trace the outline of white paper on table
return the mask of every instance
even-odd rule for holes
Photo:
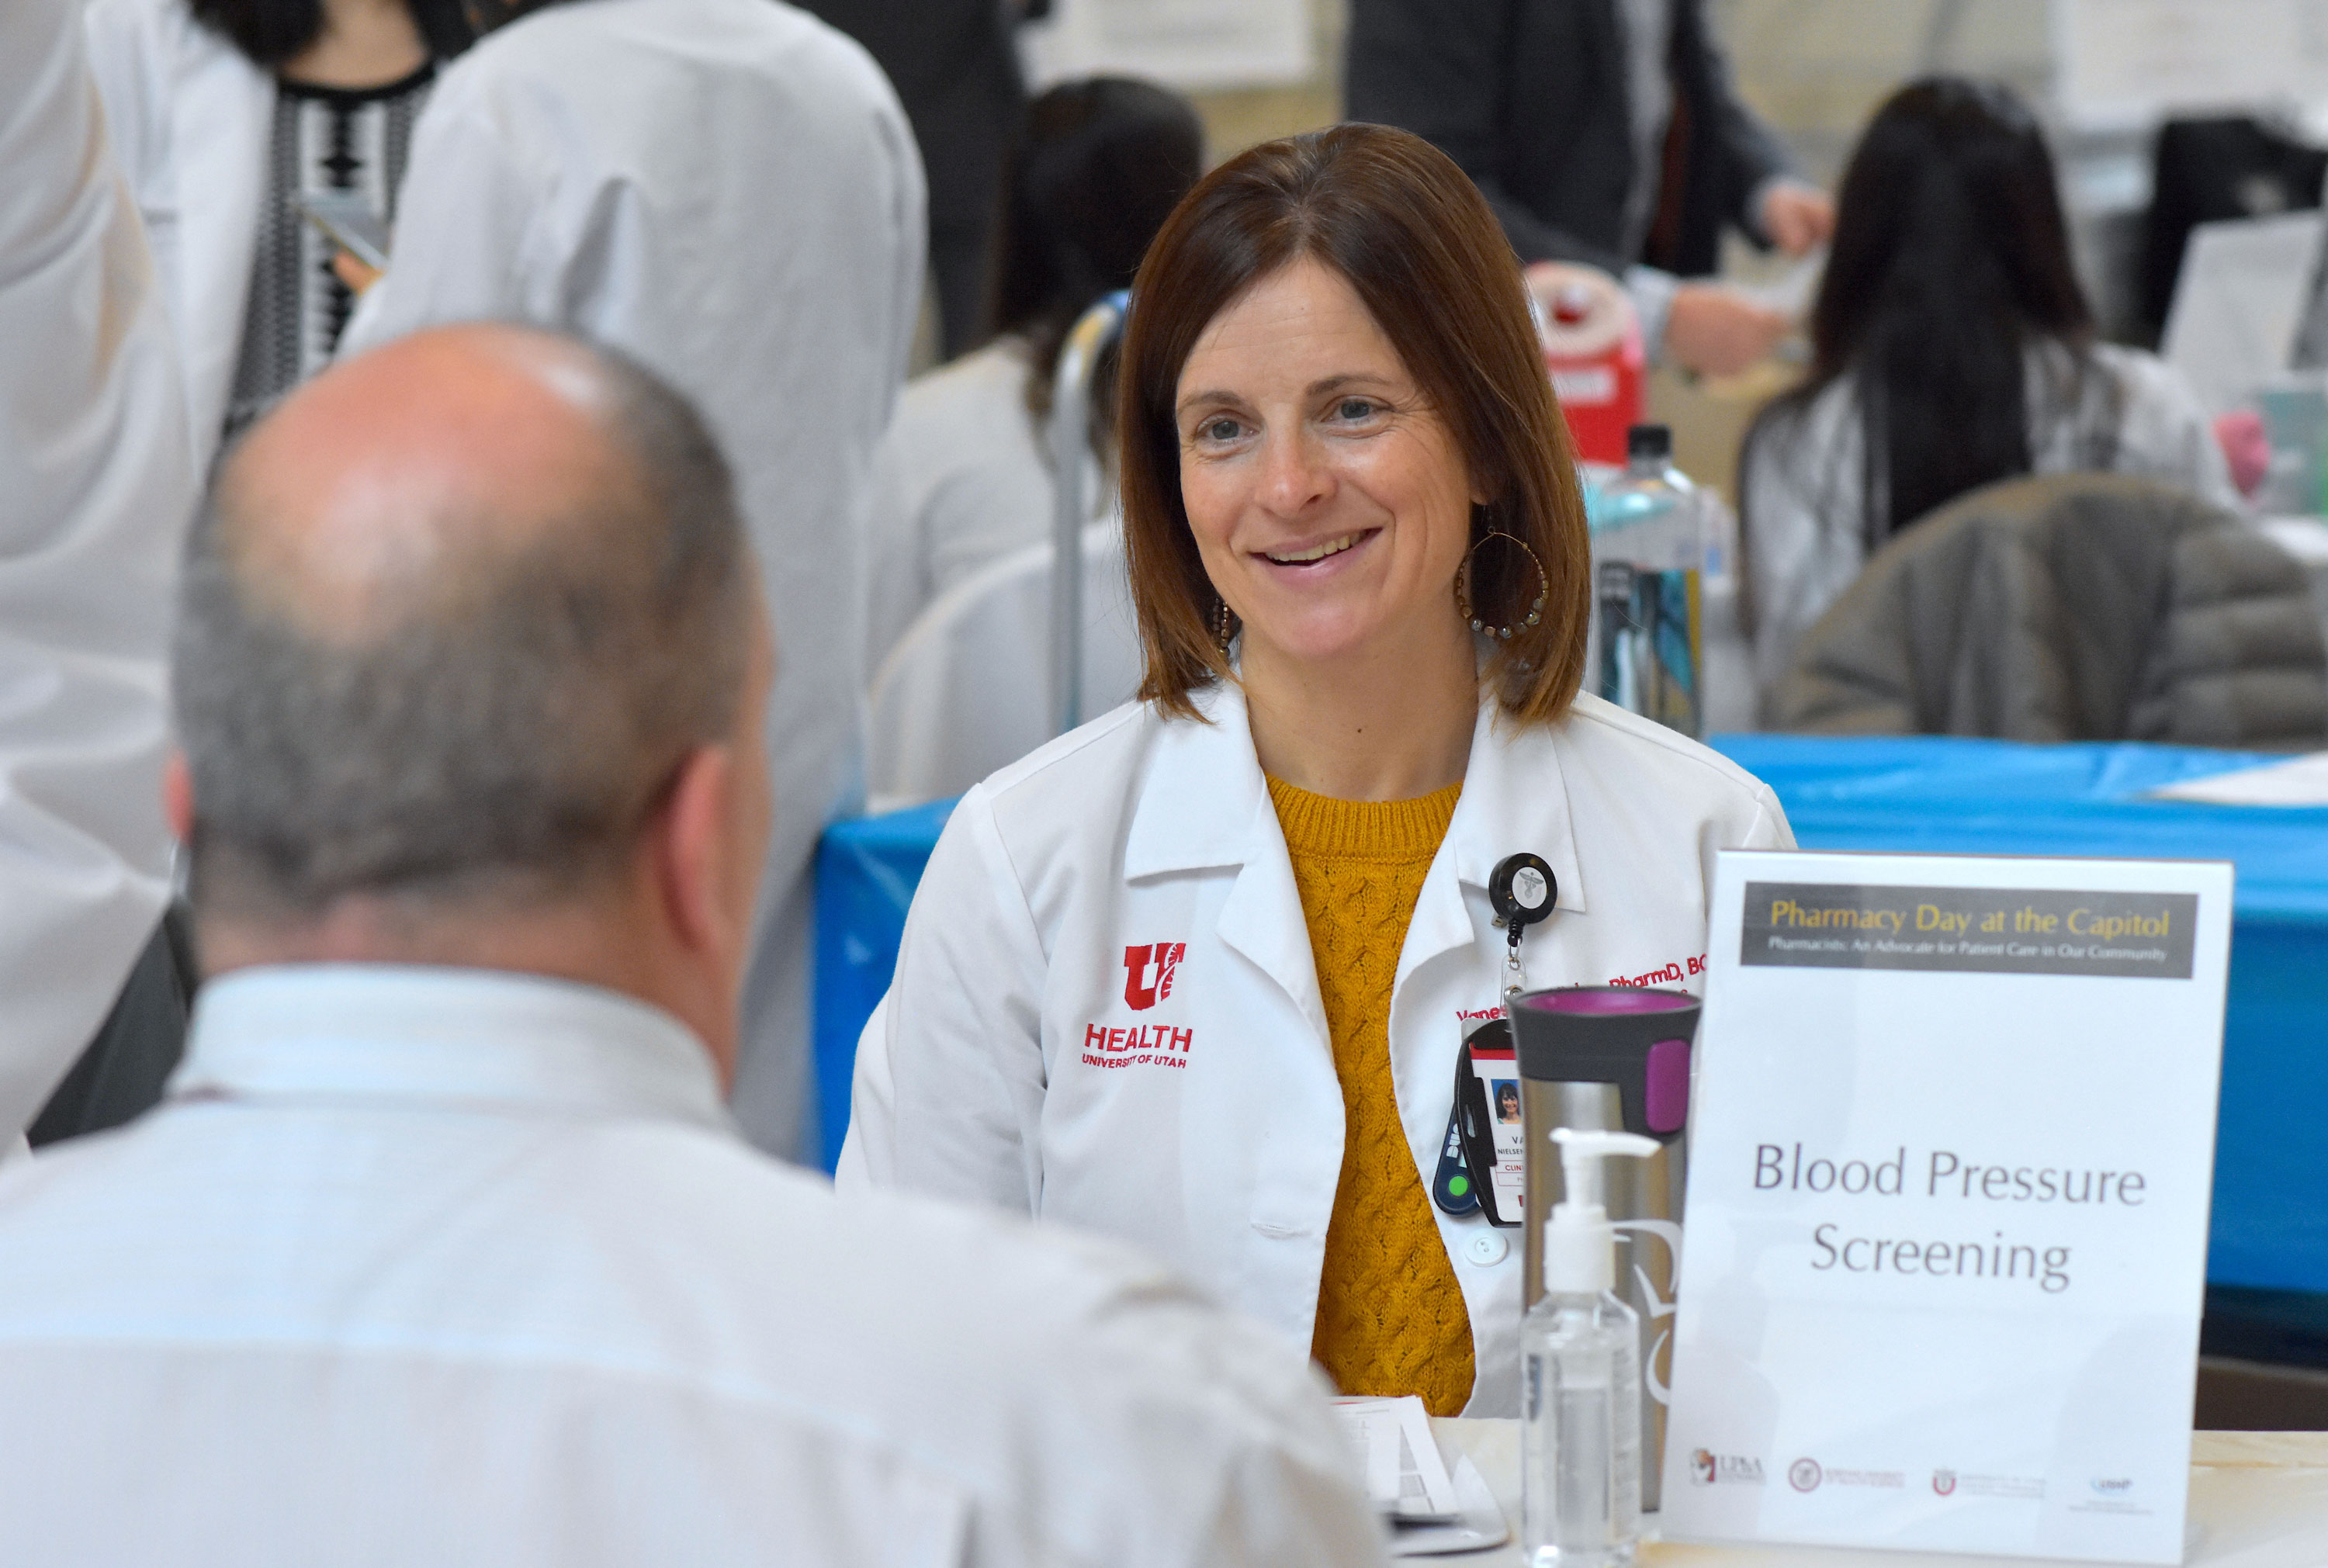
[[[2192,779],[2148,792],[2153,798],[2214,803],[2264,806],[2328,806],[2328,752],[2319,752],[2279,762]]]
[[[1452,1521],[1462,1512],[1460,1500],[1430,1425],[1429,1413],[1418,1396],[1393,1398],[1350,1398],[1335,1400],[1333,1405],[1344,1436],[1365,1471],[1369,1499],[1383,1515],[1401,1522]]]
[[[1699,1039],[1662,1516],[1666,1535],[2164,1564],[2182,1561],[2199,1311],[2203,1286],[2231,900],[2231,869],[2224,863],[1724,851],[1716,869],[1705,1011]]]
[[[1807,319],[1818,290],[1827,259],[1827,249],[1823,246],[1790,262],[1779,277],[1764,281],[1733,285],[1743,296],[1798,323]]]

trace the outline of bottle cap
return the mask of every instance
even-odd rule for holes
[[[1554,1293],[1594,1293],[1610,1289],[1614,1282],[1614,1228],[1606,1216],[1601,1159],[1610,1156],[1651,1157],[1662,1147],[1657,1141],[1629,1132],[1563,1127],[1552,1130],[1551,1137],[1561,1148],[1565,1194],[1545,1223],[1543,1259],[1544,1289]]]
[[[1637,424],[1629,427],[1627,446],[1629,460],[1636,462],[1651,459],[1662,462],[1670,459],[1672,452],[1672,434],[1670,427],[1661,424]]]

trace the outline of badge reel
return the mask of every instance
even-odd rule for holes
[[[1495,1184],[1494,1135],[1499,1107],[1490,1103],[1488,1083],[1474,1058],[1474,1043],[1495,1062],[1512,1054],[1509,1023],[1497,1019],[1472,1031],[1458,1052],[1454,1101],[1432,1187],[1432,1197],[1442,1211],[1458,1217],[1480,1209],[1484,1199],[1490,1222],[1502,1225],[1517,1225],[1516,1205],[1497,1203]],[[1557,883],[1551,867],[1538,856],[1524,852],[1506,858],[1492,871],[1488,890],[1497,924],[1507,935],[1503,1001],[1507,1005],[1525,987],[1520,949],[1527,927],[1550,916],[1557,903]]]

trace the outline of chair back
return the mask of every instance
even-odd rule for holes
[[[2035,741],[2134,739],[2185,745],[2293,749],[2328,746],[2328,649],[2302,567],[2257,529],[2171,486],[2114,474],[2069,474],[2007,481],[1972,492],[1904,529],[1873,557],[1854,584],[1806,634],[1769,702],[1770,728],[1816,733],[1972,735]]]
[[[1006,555],[955,585],[926,606],[886,660],[871,685],[867,737],[868,810],[894,810],[953,795],[1048,741],[1056,732],[1052,671],[1055,546],[1048,540]],[[1135,697],[1144,669],[1126,577],[1120,521],[1112,519],[1085,526],[1080,539],[1080,687],[1087,712],[1103,712]]]

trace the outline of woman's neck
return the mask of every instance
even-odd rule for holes
[[[1310,793],[1347,801],[1403,801],[1435,793],[1464,778],[1478,709],[1476,655],[1469,632],[1451,620],[1448,626],[1326,664],[1293,659],[1271,647],[1248,644],[1242,659],[1242,675],[1255,750],[1267,775]]]
[[[386,86],[413,74],[427,61],[430,54],[405,0],[324,0],[322,28],[305,50],[277,69],[286,80],[313,86],[361,90]]]

